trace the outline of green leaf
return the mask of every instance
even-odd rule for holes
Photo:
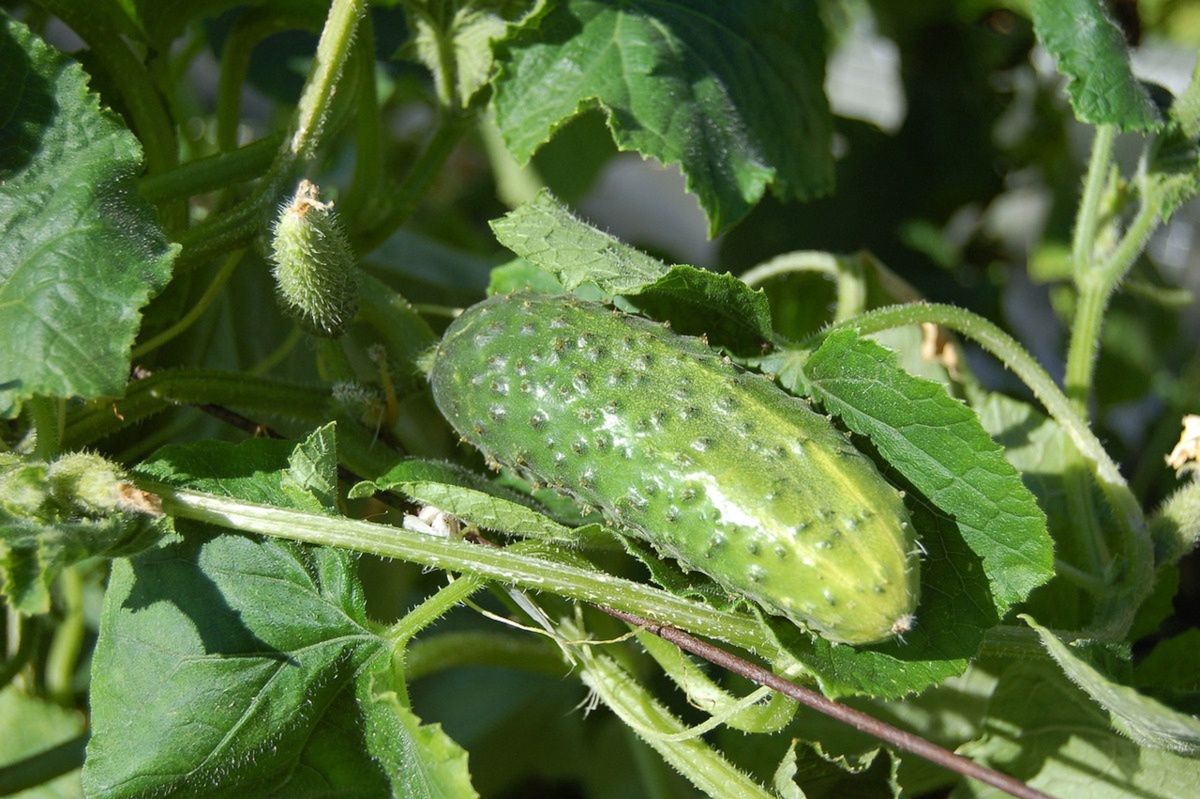
[[[334,423],[329,423],[313,432],[307,439],[299,443],[291,453],[288,460],[289,467],[282,480],[285,489],[298,496],[296,507],[303,508],[307,501],[316,500],[316,509],[336,512],[337,459],[335,450]]]
[[[554,275],[568,291],[587,283],[593,283],[608,295],[635,293],[666,275],[670,268],[666,264],[627,245],[581,220],[544,189],[532,200],[491,223],[492,230],[500,243],[532,264]]]
[[[452,82],[459,106],[466,108],[476,93],[491,80],[494,66],[493,48],[499,42],[529,24],[543,9],[546,0],[457,0],[449,3],[433,4],[409,1],[407,5],[415,28],[414,45],[418,57],[433,73],[437,84],[447,81]],[[444,52],[451,54],[444,62]],[[437,12],[427,10],[431,5]]]
[[[398,462],[387,472],[374,480],[357,483],[348,494],[352,498],[368,496],[378,491],[397,490],[421,503],[432,506],[487,529],[566,542],[578,542],[578,536],[572,529],[553,520],[534,507],[532,501],[515,492],[494,484],[468,470],[450,463],[413,459],[406,459]]]
[[[1132,740],[1143,746],[1172,751],[1190,757],[1200,756],[1200,718],[1176,711],[1134,689],[1111,680],[1060,640],[1050,631],[1034,622],[1030,617],[1024,616],[1025,621],[1036,631],[1046,649],[1074,684],[1078,686],[1109,713],[1113,726]],[[1197,658],[1192,654],[1188,659],[1194,668]]]
[[[1017,778],[1053,796],[1068,797],[1085,796],[1091,799],[1127,799],[1131,797],[1190,797],[1200,782],[1200,762],[1170,752],[1142,747],[1110,730],[1110,716],[1070,682],[1050,662],[1016,661],[1003,674],[992,699],[982,738],[959,749],[960,753]],[[999,798],[1008,794],[972,781],[961,785],[952,796]]]
[[[362,709],[367,739],[386,771],[393,776],[392,795],[412,799],[466,799],[479,796],[471,784],[466,753],[436,724],[424,725],[410,707],[402,688],[398,690],[394,683],[396,677],[388,667],[367,673],[359,682],[359,701]]]
[[[974,412],[935,383],[909,375],[896,366],[894,354],[846,329],[832,333],[803,367],[815,399],[840,418],[854,432],[869,437],[882,456],[931,501],[955,519],[968,546],[980,557],[999,615],[1053,576],[1053,544],[1047,530],[1045,515],[1015,469],[1004,458],[1002,449],[986,434]]]
[[[1200,63],[1196,64],[1189,87],[1172,103],[1166,130],[1158,136],[1152,147],[1147,177],[1154,189],[1162,194],[1164,204],[1162,212],[1164,219],[1200,191]]]
[[[349,554],[219,533],[205,526],[180,522],[177,526],[185,535],[131,561],[117,561],[110,579],[93,666],[91,697],[94,730],[83,775],[89,797],[134,797],[154,793],[196,797],[265,795],[272,786],[286,787],[290,796],[315,796],[318,783],[344,787],[387,784],[366,753],[364,740],[352,741],[354,724],[338,724],[347,742],[341,763],[323,750],[319,729],[351,714],[343,707],[356,671],[380,646],[367,625]]]
[[[1070,470],[1081,468],[1069,437],[1058,424],[1027,403],[996,393],[977,392],[972,397],[972,404],[985,431],[1004,448],[1005,458],[1021,473],[1023,481],[1036,497],[1047,518],[1047,524],[1055,543],[1057,558],[1073,564],[1089,563],[1085,532],[1080,529],[1078,510],[1073,511],[1067,475]],[[1043,621],[1064,629],[1079,629],[1091,621],[1091,606],[1087,597],[1076,586],[1058,578],[1034,590],[1025,608]],[[1094,486],[1084,499],[1096,519],[1105,518],[1106,512],[1103,498]]]
[[[1117,24],[1110,19],[1101,0],[1035,0],[1032,10],[1035,30],[1042,43],[1058,61],[1058,69],[1068,78],[1067,89],[1076,117],[1081,121],[1096,125],[1113,124],[1124,130],[1151,130],[1161,126],[1161,118],[1149,94],[1133,75],[1123,34]]]
[[[448,743],[426,735],[415,721],[404,738],[374,734],[380,723],[370,688],[370,664],[390,657],[390,647],[367,618],[353,553],[231,534],[203,524],[179,521],[181,535],[130,561],[115,562],[106,598],[93,667],[92,693],[93,731],[83,778],[89,797],[164,795],[201,797],[284,796],[288,797],[405,795],[414,769],[439,761]],[[311,509],[329,484],[333,450],[332,430],[325,426],[299,445],[259,438],[237,445],[208,441],[163,448],[138,471],[149,479],[268,505]],[[407,755],[407,770],[395,767]],[[441,795],[457,796],[454,785]]]
[[[1200,651],[1200,629],[1191,628],[1176,636],[1160,641],[1154,648],[1134,669],[1133,681],[1140,690],[1170,702],[1173,706],[1191,711],[1193,714],[1200,713],[1200,672],[1195,663],[1195,653]]]
[[[687,334],[706,334],[712,343],[742,352],[761,352],[760,344],[772,338],[770,312],[765,293],[750,288],[729,273],[720,275],[685,265],[669,266],[580,220],[546,191],[491,224],[498,241],[527,261],[553,275],[567,291],[598,287],[601,299],[609,301],[620,295],[633,310],[642,310]]]
[[[502,294],[524,292],[551,295],[563,294],[565,290],[561,283],[551,273],[520,258],[516,258],[492,269],[487,290],[487,296]]]
[[[794,740],[774,775],[774,788],[783,799],[821,799],[826,796],[847,799],[889,796],[896,799],[902,795],[896,775],[899,758],[877,749],[854,755],[833,755],[826,752],[819,742],[811,743]]]
[[[725,346],[738,354],[761,353],[764,345],[772,340],[771,317],[768,302],[763,292],[749,289],[743,282],[729,273],[716,274],[685,265],[671,266],[667,274],[627,298],[636,309],[654,318],[670,320],[676,332],[691,335],[704,335],[714,344]],[[720,314],[712,314],[713,309],[720,309]]]
[[[586,109],[597,107],[605,114],[617,148],[636,151],[666,164],[678,164],[707,215],[713,235],[745,216],[770,185],[781,196],[808,198],[827,192],[832,186],[831,118],[823,91],[825,48],[823,27],[815,5],[787,0],[761,0],[732,4],[711,0],[684,3],[634,0],[616,5],[595,0],[566,0],[512,40],[495,83],[494,106],[499,127],[511,152],[523,163],[567,121]]]
[[[168,245],[151,207],[138,196],[134,180],[141,168],[141,145],[111,112],[101,109],[97,96],[88,92],[83,70],[13,20],[0,16],[0,94],[6,98],[6,111],[0,123],[0,331],[0,363],[4,364],[0,390],[0,417],[15,415],[22,401],[34,395],[89,398],[120,395],[127,380],[131,348],[139,323],[139,309],[166,283],[177,247]]]

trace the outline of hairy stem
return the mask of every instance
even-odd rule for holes
[[[646,688],[610,657],[594,652],[592,647],[585,645],[575,648],[581,665],[581,678],[618,717],[674,768],[708,796],[735,799],[758,797],[766,799],[771,796],[757,783],[699,738],[673,739],[686,731],[685,725],[662,706]]]
[[[1068,393],[1081,413],[1085,414],[1091,389],[1104,314],[1115,290],[1141,254],[1160,219],[1161,201],[1157,193],[1146,184],[1143,188],[1142,203],[1137,213],[1107,261],[1084,272],[1075,272],[1079,296],[1072,326],[1065,375],[1065,383]]]
[[[86,632],[83,601],[84,583],[78,566],[64,568],[58,580],[65,608],[65,616],[54,632],[48,654],[45,670],[47,691],[51,698],[63,705],[72,705],[74,694],[74,677]]]
[[[445,540],[391,526],[272,507],[144,481],[142,488],[160,494],[167,513],[228,528],[327,546],[341,547],[465,574],[472,574],[527,588],[546,591],[631,612],[676,624],[746,649],[762,651],[763,635],[758,622],[746,615],[723,612],[641,584],[591,570],[513,551],[491,549],[457,541]]]
[[[322,130],[327,119],[332,99],[353,43],[355,31],[366,10],[366,0],[333,0],[317,48],[315,57],[298,104],[296,121],[289,145],[291,159],[301,162],[311,158],[320,140]]]
[[[1101,125],[1096,130],[1093,141],[1091,155],[1075,223],[1072,245],[1072,268],[1077,277],[1091,269],[1100,213],[1100,203],[1108,180],[1116,129],[1114,125]]]
[[[193,160],[164,172],[147,176],[140,181],[139,190],[143,197],[154,202],[184,198],[221,189],[232,184],[261,177],[270,166],[283,140],[283,134],[277,132],[265,136],[239,148]]]
[[[851,726],[896,748],[916,755],[940,766],[985,783],[1022,799],[1052,799],[1048,795],[1014,779],[947,750],[917,735],[901,730],[867,714],[828,699],[816,691],[806,688],[678,629],[651,622],[624,612],[607,609],[610,614],[669,641],[682,649],[754,682],[771,688],[814,710]]]
[[[195,369],[176,369],[160,372],[131,383],[123,399],[91,406],[68,420],[64,436],[64,445],[71,449],[78,448],[177,404],[210,404],[229,405],[260,413],[319,422],[328,421],[329,388],[240,373]]]

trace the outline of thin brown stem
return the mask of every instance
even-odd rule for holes
[[[664,625],[621,611],[600,607],[605,613],[659,636],[684,650],[754,682],[771,688],[814,710],[851,726],[900,750],[906,751],[937,765],[992,786],[1020,799],[1054,799],[1048,795],[1017,780],[939,746],[921,737],[888,724],[865,713],[833,701],[817,692],[786,679],[714,645],[701,640],[679,629]]]

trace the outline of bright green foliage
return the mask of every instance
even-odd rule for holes
[[[1094,124],[1113,124],[1124,130],[1147,130],[1161,126],[1161,118],[1147,91],[1132,74],[1122,31],[1107,14],[1102,0],[1034,0],[1032,6],[1034,23],[1039,37],[1045,46],[1058,60],[1059,69],[1069,78],[1067,88],[1075,114],[1082,121]]]
[[[37,39],[22,25],[0,15],[0,96],[5,97],[6,112],[0,119],[0,332],[0,418],[14,415],[23,400],[35,395],[96,397],[120,395],[126,382],[133,340],[139,325],[139,309],[166,284],[175,250],[168,246],[151,207],[138,197],[133,180],[140,169],[142,148],[114,114],[101,108],[98,97],[88,91],[86,78],[80,66]]]
[[[353,556],[341,550],[254,539],[194,523],[179,524],[181,533],[134,560],[116,560],[106,600],[92,686],[93,732],[83,778],[89,797],[132,797],[155,793],[197,797],[328,796],[331,791],[364,796],[471,796],[464,754],[439,728],[422,725],[406,702],[393,693],[393,678],[384,672],[391,649],[367,617]],[[299,444],[258,439],[236,447],[215,441],[166,448],[140,469],[143,477],[272,506],[324,510],[336,474],[331,428],[323,428]]]
[[[709,219],[711,233],[720,232],[744,216],[769,186],[782,195],[808,198],[828,191],[832,185],[831,119],[822,88],[824,72],[824,30],[814,4],[789,0],[759,0],[734,4],[713,0],[702,2],[629,2],[618,5],[594,0],[567,0],[516,36],[496,82],[495,110],[504,139],[518,160],[524,162],[564,123],[587,107],[599,107],[605,114],[616,145],[623,150],[633,150],[681,168]]]
[[[302,181],[291,201],[281,209],[274,228],[271,245],[275,279],[281,304],[304,328],[317,335],[332,338],[341,336],[357,311],[357,285],[356,264],[353,252],[331,203],[320,202],[317,187],[309,181]]]
[[[1053,575],[1053,549],[1044,514],[1014,468],[1005,461],[1001,448],[986,435],[973,411],[949,396],[941,385],[908,374],[896,367],[893,353],[847,330],[831,334],[803,368],[815,398],[855,432],[869,437],[880,453],[936,506],[953,517],[969,547],[980,557],[1000,615]]]
[[[645,320],[612,312],[601,305],[531,295],[487,300],[459,318],[442,341],[431,378],[439,406],[459,432],[490,457],[601,509],[615,521],[688,567],[698,569],[726,587],[835,641],[869,644],[909,630],[918,596],[917,550],[899,494],[880,478],[874,466],[825,420],[763,378],[740,372],[693,339],[676,336]]]
[[[718,274],[686,265],[669,266],[582,221],[546,191],[491,224],[498,240],[519,256],[553,276],[564,287],[594,297],[596,292],[607,301],[619,296],[630,305],[670,324],[680,333],[708,336],[711,343],[739,353],[761,353],[762,344],[772,338],[770,312],[766,296],[729,274]],[[553,293],[545,283],[534,286],[544,293]]]

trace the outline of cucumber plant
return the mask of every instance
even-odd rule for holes
[[[1194,550],[1197,538],[1196,434],[1197,359],[1187,237],[1200,184],[1200,76],[1152,86],[1134,74],[1127,39],[1170,40],[1193,55],[1198,36],[1177,4],[1140,5],[1141,26],[1118,26],[1101,0],[1039,0],[986,11],[966,0],[919,8],[887,3],[395,0],[170,3],[19,0],[0,17],[0,528],[0,793],[28,796],[628,796],[1017,795],[1190,796],[1200,781]],[[870,103],[844,88],[844,65],[886,46],[904,66]],[[680,171],[679,190],[636,189],[612,202],[639,156]],[[679,197],[708,233],[677,240]]]

